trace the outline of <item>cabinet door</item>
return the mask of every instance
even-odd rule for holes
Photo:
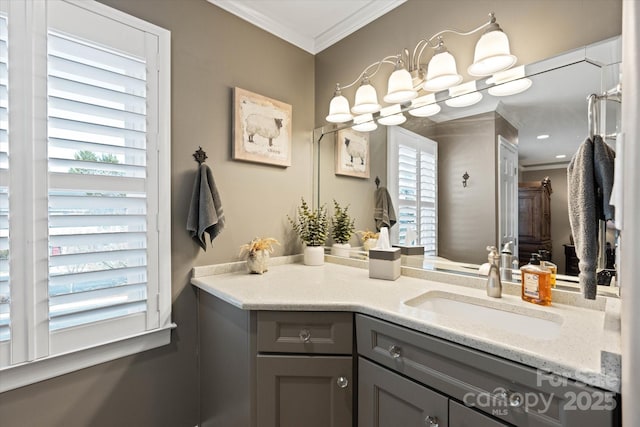
[[[390,371],[363,358],[359,358],[358,379],[358,426],[363,427],[448,427],[448,398],[408,379]]]
[[[353,423],[353,394],[352,371],[353,359],[349,356],[305,356],[259,355],[257,359],[257,427],[351,427]]]
[[[505,427],[508,425],[488,417],[474,410],[452,400],[449,400],[449,423],[450,427]]]

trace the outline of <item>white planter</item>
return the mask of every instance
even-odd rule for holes
[[[267,250],[261,250],[259,251],[254,251],[249,253],[247,260],[247,266],[250,272],[253,273],[262,274],[268,270],[270,255]]]
[[[350,251],[351,245],[348,243],[334,243],[332,246],[331,251],[331,255],[348,258],[350,257]]]
[[[377,243],[377,239],[367,239],[367,240],[363,242],[363,247],[365,251],[369,251],[371,249],[376,247]]]
[[[304,251],[304,264],[311,266],[318,266],[324,264],[324,246],[305,246]]]

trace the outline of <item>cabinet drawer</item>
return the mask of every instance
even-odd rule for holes
[[[617,405],[614,394],[576,383],[568,379],[546,373],[466,347],[399,326],[362,315],[356,315],[356,332],[358,353],[477,409],[518,426],[607,426],[616,425]]]
[[[341,354],[352,355],[353,343],[353,314],[342,312],[283,312],[261,311],[257,314],[257,344],[259,352],[290,353]]]

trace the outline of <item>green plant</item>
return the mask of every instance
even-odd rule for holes
[[[333,201],[334,205],[334,214],[331,220],[331,224],[332,230],[331,232],[334,242],[342,244],[348,243],[355,230],[355,220],[350,217],[348,213],[349,206],[342,208],[338,202],[334,199]]]
[[[328,217],[325,204],[314,210],[310,209],[304,198],[301,198],[301,204],[297,209],[297,215],[295,220],[287,215],[288,220],[291,224],[293,229],[298,235],[302,242],[309,246],[322,246],[326,240],[328,235]]]

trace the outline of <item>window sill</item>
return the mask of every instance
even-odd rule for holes
[[[0,372],[0,393],[52,378],[85,368],[169,344],[171,339],[171,330],[177,327],[174,322],[165,327],[105,344],[76,351],[69,353],[45,358],[30,362],[4,368]]]

